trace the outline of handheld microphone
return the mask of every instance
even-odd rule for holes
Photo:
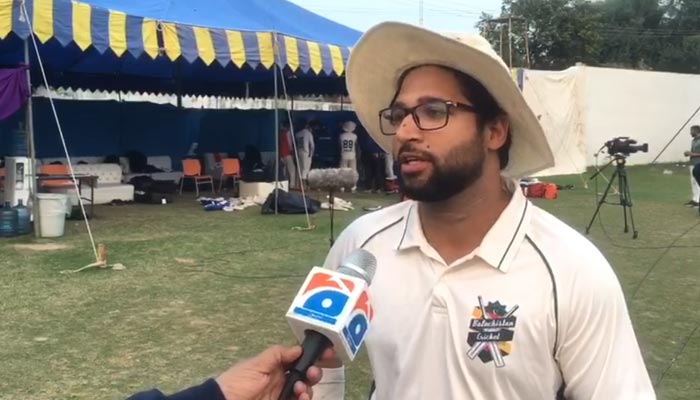
[[[366,250],[357,249],[348,256],[336,271],[315,267],[310,272],[288,311],[286,317],[293,332],[302,345],[302,355],[288,372],[279,400],[287,400],[292,396],[294,384],[300,380],[305,380],[307,371],[328,347],[333,346],[340,358],[346,362],[353,361],[366,337],[373,315],[373,310],[369,301],[368,289],[376,270],[376,258]]]
[[[356,186],[358,175],[356,171],[350,168],[329,168],[327,169],[314,169],[309,172],[308,179],[308,184],[311,189],[318,189],[332,192],[336,192],[343,188],[349,190]]]

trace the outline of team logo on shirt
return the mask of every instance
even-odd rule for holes
[[[470,331],[468,335],[467,342],[471,348],[467,353],[468,357],[473,360],[477,357],[484,363],[493,361],[497,368],[501,368],[505,366],[504,357],[512,353],[512,342],[514,335],[514,330],[517,320],[514,314],[519,306],[515,305],[509,309],[498,301],[494,302],[489,302],[484,306],[482,297],[478,296],[479,305],[474,309],[470,323]]]

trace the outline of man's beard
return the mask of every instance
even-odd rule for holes
[[[439,162],[429,153],[420,152],[421,157],[432,164],[432,174],[424,181],[402,175],[398,181],[401,192],[410,199],[423,202],[439,202],[444,201],[463,191],[470,186],[482,176],[485,154],[478,136],[475,140],[458,147],[451,149],[443,161]],[[405,151],[415,152],[411,145],[406,144],[399,150],[399,155]]]

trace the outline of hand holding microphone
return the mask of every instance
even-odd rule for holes
[[[302,342],[302,353],[287,374],[287,378],[279,399],[288,400],[293,393],[296,382],[305,380],[308,370],[328,348],[333,347],[337,355],[344,361],[353,361],[366,337],[374,313],[369,301],[368,288],[376,270],[376,257],[361,248],[352,252],[336,271],[315,267],[310,272],[287,313],[288,322],[297,338]]]
[[[256,356],[235,365],[215,379],[225,399],[236,400],[274,400],[282,388],[286,376],[285,371],[302,353],[301,347],[297,346],[289,348],[281,346],[273,346]],[[303,382],[296,382],[293,388],[293,395],[295,400],[310,400],[312,393],[311,387],[320,381],[322,373],[320,368],[313,367],[308,370]],[[332,349],[327,349],[321,359],[331,359],[334,355]]]

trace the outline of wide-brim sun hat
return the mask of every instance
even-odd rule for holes
[[[502,173],[513,178],[523,177],[553,166],[554,158],[545,134],[536,116],[526,102],[509,69],[485,38],[475,34],[450,37],[412,25],[395,22],[386,22],[375,26],[367,31],[352,50],[347,68],[347,88],[355,111],[360,121],[377,144],[387,152],[391,151],[393,137],[382,134],[380,127],[379,111],[389,106],[397,91],[400,77],[409,69],[423,65],[440,65],[460,71],[474,78],[483,85],[509,117],[511,130],[511,144],[508,164]]]

